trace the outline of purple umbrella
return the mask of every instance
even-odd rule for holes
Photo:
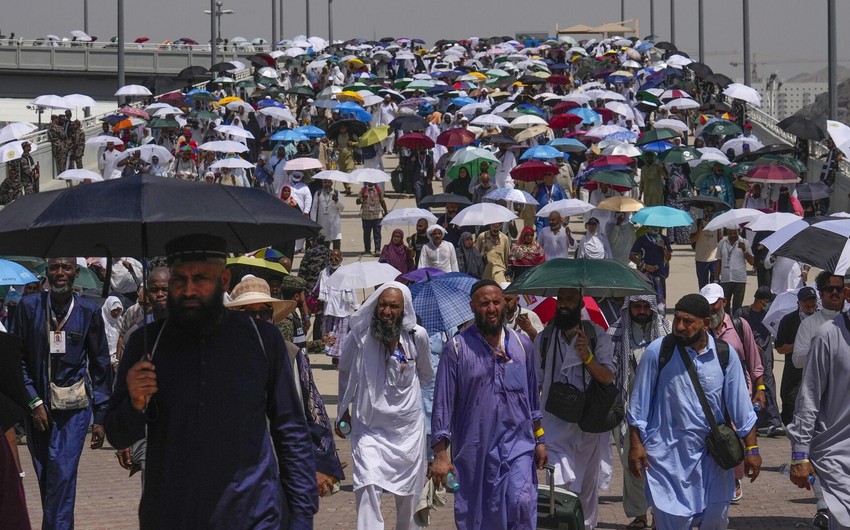
[[[445,272],[439,269],[428,267],[424,267],[426,268],[417,269],[408,273],[401,275],[401,278],[414,282],[418,282],[422,281],[426,279],[430,276],[432,278],[445,274]]]

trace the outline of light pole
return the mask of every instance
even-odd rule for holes
[[[653,37],[654,40],[655,36],[655,17],[654,0],[650,0],[650,33]]]
[[[234,14],[235,12],[230,9],[222,9],[223,3],[219,0],[210,0],[211,10],[204,10],[204,13],[211,15],[211,65],[217,63],[217,51],[218,41],[221,35],[221,16],[229,14]]]
[[[272,28],[272,39],[271,48],[273,51],[278,39],[278,21],[277,14],[278,0],[271,0],[271,6]]]
[[[705,64],[704,53],[704,9],[703,0],[698,0],[698,46],[699,62]]]
[[[83,0],[83,11],[84,21],[83,30],[87,35],[89,30],[88,25],[88,0]]]
[[[329,36],[328,41],[329,45],[333,45],[333,25],[332,4],[332,0],[328,0],[328,34]]]
[[[306,8],[306,34],[305,32],[306,37],[310,37],[310,2],[309,0],[305,0]]]
[[[829,116],[831,120],[838,120],[837,83],[837,43],[836,24],[835,20],[836,16],[836,5],[835,0],[828,0],[828,27],[827,31],[828,35],[828,86]]]
[[[750,52],[750,41],[749,4],[749,0],[742,0],[743,12],[742,16],[743,24],[743,48],[744,84],[750,86],[752,81],[751,77]]]
[[[675,32],[675,0],[670,0],[670,42],[675,45],[675,39],[676,41]]]
[[[118,82],[119,88],[125,86],[125,46],[124,23],[124,0],[117,0],[117,42],[118,50],[117,58]],[[119,103],[120,103],[123,98],[119,98]]]
[[[620,3],[620,20],[621,22],[625,21],[625,0],[621,0]]]

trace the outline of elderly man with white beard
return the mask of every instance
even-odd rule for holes
[[[420,387],[433,379],[429,339],[426,330],[417,324],[409,288],[397,282],[389,282],[378,289],[350,319],[351,329],[343,344],[339,370],[339,418],[336,428],[337,435],[344,438],[350,431],[353,461],[353,484],[356,498],[358,530],[382,530],[384,526],[380,505],[381,490],[394,494],[396,503],[396,530],[415,529],[413,517],[426,474],[426,434]]]

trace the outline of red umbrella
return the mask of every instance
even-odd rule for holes
[[[549,126],[553,129],[566,129],[572,126],[578,125],[582,122],[582,118],[580,116],[573,114],[557,114],[548,121]]]
[[[465,146],[471,143],[475,140],[475,135],[473,132],[461,127],[450,129],[440,134],[437,138],[437,143],[451,148],[456,147]]]
[[[797,183],[800,179],[798,175],[792,170],[786,166],[779,164],[768,164],[758,166],[748,171],[746,176],[741,180],[768,184],[779,183]]]
[[[520,295],[519,301],[521,306],[529,309],[537,314],[543,324],[545,324],[554,318],[557,308],[557,301],[555,297],[549,297],[543,298],[532,295]],[[584,303],[583,318],[587,317],[594,322],[606,330],[609,326],[608,322],[595,301],[592,297],[587,296],[583,297]]]
[[[581,105],[576,102],[572,101],[564,101],[557,104],[553,107],[553,113],[556,114],[565,113],[571,109],[580,107]]]
[[[137,108],[125,106],[118,111],[127,116],[133,116],[148,120],[151,118],[144,110]]]
[[[613,119],[613,112],[609,109],[605,107],[599,107],[592,109],[596,112],[602,117],[602,122],[607,123]]]
[[[599,182],[591,180],[586,183],[583,188],[591,192],[595,190],[599,187]],[[623,193],[630,191],[632,187],[614,185],[608,184],[608,186],[618,192]]]
[[[138,43],[144,43],[149,41],[150,40],[149,37],[145,36],[141,36],[143,37],[139,37],[133,42]]]
[[[592,162],[593,163],[588,164],[588,167],[593,167],[613,165],[627,165],[631,164],[634,160],[628,156],[620,155],[605,155],[607,156],[602,156]]]
[[[549,76],[546,80],[549,83],[555,85],[565,85],[570,84],[570,80],[567,76],[560,74],[554,74]]]
[[[158,100],[159,102],[168,103],[175,105],[180,105],[185,104],[186,95],[179,92],[171,92],[159,97]]]
[[[396,144],[409,149],[429,149],[435,147],[435,144],[433,140],[424,134],[420,133],[407,133],[397,139]]]
[[[516,180],[531,182],[541,181],[545,175],[557,174],[559,170],[555,165],[549,163],[536,160],[531,160],[513,168],[510,172],[512,177]]]

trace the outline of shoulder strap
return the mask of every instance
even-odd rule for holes
[[[735,330],[742,343],[744,342],[744,334],[743,325],[741,317],[737,316],[731,316],[732,323]]]
[[[724,376],[725,376],[727,367],[729,363],[730,353],[730,348],[728,343],[724,341],[719,339],[715,339],[716,350],[717,354]]]
[[[701,384],[699,380],[691,359],[690,356],[685,353],[682,348],[677,348],[682,359],[686,367],[691,380],[700,402],[701,406],[712,431],[716,433],[718,430],[718,424],[708,402]],[[728,355],[728,345],[727,347],[727,357]]]
[[[673,354],[675,349],[675,337],[672,335],[667,335],[662,340],[658,363],[659,374],[669,361]]]
[[[589,342],[590,351],[595,353],[597,344],[597,335],[596,330],[592,322],[588,321],[582,320],[582,327],[583,331],[588,338]]]
[[[541,333],[541,348],[540,346],[541,363],[540,368],[543,369],[545,368],[545,364],[546,358],[548,352],[548,348],[550,340],[554,332],[554,326],[548,324]]]

